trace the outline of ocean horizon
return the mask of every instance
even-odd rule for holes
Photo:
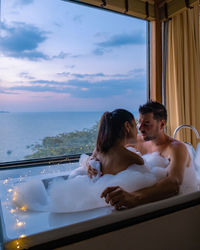
[[[25,156],[33,153],[31,146],[38,144],[41,144],[42,140],[46,137],[50,137],[65,133],[80,131],[84,129],[89,129],[93,127],[99,121],[101,116],[104,113],[99,111],[97,112],[93,111],[89,112],[85,111],[51,112],[10,112],[6,113],[0,113],[0,139],[1,143],[0,150],[0,162],[7,162],[19,160],[24,160]],[[136,118],[136,113],[132,112]]]

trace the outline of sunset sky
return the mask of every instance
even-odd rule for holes
[[[12,112],[55,111],[102,111],[121,107],[136,111],[139,104],[145,103],[146,97],[146,21],[121,15],[60,0],[1,0],[0,47],[0,110],[6,110]]]

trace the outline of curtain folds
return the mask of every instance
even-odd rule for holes
[[[199,6],[198,1],[193,5],[194,9],[188,9],[174,17],[173,17],[169,23],[168,40],[167,67],[166,65],[166,94],[167,98],[166,100],[168,115],[167,133],[172,136],[177,126],[184,124],[193,125],[198,131],[200,134],[200,41],[199,18]],[[186,142],[191,142],[195,147],[198,142],[194,133],[188,129],[181,129],[176,138]]]

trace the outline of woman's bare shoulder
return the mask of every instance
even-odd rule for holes
[[[144,161],[142,157],[137,153],[131,150],[127,149],[126,148],[127,160],[132,161],[132,165],[133,164],[143,165],[144,163]]]

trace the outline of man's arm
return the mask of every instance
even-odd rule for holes
[[[106,202],[109,203],[117,209],[118,209],[122,208],[120,207],[131,208],[151,202],[161,200],[175,195],[178,194],[179,190],[179,185],[176,179],[170,177],[166,177],[161,180],[154,185],[150,187],[144,188],[134,192],[127,192],[120,187],[119,186],[109,187],[105,189],[101,195],[101,199],[102,198],[104,197]]]
[[[191,161],[189,153],[186,146],[182,143],[178,141],[174,141],[171,146],[170,149],[170,158],[169,175],[176,179],[179,185],[181,185],[183,180],[185,168],[188,167],[189,167],[190,161]]]
[[[180,185],[182,182],[184,174],[184,170],[189,160],[189,155],[187,150],[184,144],[178,142],[174,142],[174,143],[170,149],[170,163],[168,176],[162,179],[151,187],[144,188],[140,190],[130,193],[126,192],[126,191],[119,187],[109,187],[105,189],[101,195],[101,197],[104,197],[106,202],[109,203],[117,209],[124,207],[129,208],[144,204],[151,202],[156,201],[163,199],[168,198],[177,194],[178,194]]]

